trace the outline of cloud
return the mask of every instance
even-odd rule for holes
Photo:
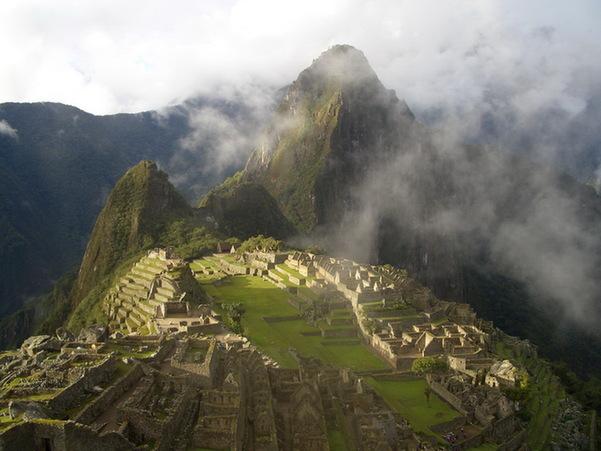
[[[164,168],[170,175],[171,181],[179,188],[185,191],[185,195],[194,202],[216,184],[243,167],[251,152],[257,145],[263,131],[263,125],[271,115],[275,97],[272,89],[259,86],[245,86],[235,90],[222,90],[214,92],[211,96],[196,97],[175,108],[167,108],[156,112],[157,123],[163,124],[174,116],[184,117],[187,124],[187,132],[176,144],[177,148],[169,159],[163,163]]]
[[[518,1],[407,1],[385,0],[372,3],[358,0],[306,1],[250,0],[192,2],[186,1],[165,2],[157,0],[120,2],[113,0],[77,3],[66,0],[57,0],[50,5],[42,0],[8,0],[3,2],[0,23],[0,46],[6,69],[0,75],[0,99],[24,101],[53,100],[73,104],[95,113],[107,113],[155,109],[186,98],[198,92],[210,93],[217,85],[241,85],[253,80],[272,86],[287,84],[322,51],[335,43],[348,43],[363,50],[386,85],[394,89],[418,111],[442,105],[455,110],[477,107],[491,84],[504,85],[504,80],[516,80],[518,101],[524,108],[535,108],[552,100],[547,96],[539,97],[537,85],[545,82],[544,91],[550,95],[560,94],[557,101],[562,102],[567,81],[579,67],[598,66],[595,58],[601,41],[597,25],[601,7],[593,1],[583,1],[577,6],[539,0],[526,3]]]
[[[559,307],[565,318],[579,323],[594,332],[601,314],[599,276],[601,241],[598,232],[599,215],[588,209],[596,211],[599,200],[592,192],[576,188],[574,182],[554,170],[526,159],[485,147],[464,146],[461,131],[453,121],[449,127],[424,136],[419,133],[406,138],[402,149],[395,149],[393,157],[377,158],[362,183],[354,187],[351,196],[353,208],[347,210],[338,228],[325,235],[324,242],[338,253],[367,261],[377,260],[380,252],[393,249],[397,260],[411,262],[415,272],[444,275],[447,279],[466,262],[488,265],[490,271],[503,273],[523,283],[543,308]],[[381,236],[383,224],[393,225],[393,235]]]
[[[561,165],[582,180],[596,181],[595,170],[601,166],[600,145],[601,137],[597,126],[575,135],[571,131],[583,123],[582,115],[590,117],[588,124],[601,122],[601,109],[591,107],[591,98],[601,105],[601,31],[597,25],[601,16],[601,4],[593,0],[583,0],[576,5],[549,1],[489,0],[474,2],[467,0],[384,0],[376,2],[355,0],[307,1],[245,0],[191,2],[150,0],[86,2],[27,0],[9,0],[2,2],[0,18],[0,47],[5,69],[0,74],[0,101],[57,101],[74,105],[96,114],[162,109],[198,95],[207,96],[226,90],[253,93],[248,87],[281,87],[287,85],[324,50],[334,44],[347,43],[363,50],[382,82],[403,97],[419,119],[436,128],[457,120],[468,140],[537,153],[537,157]]]
[[[17,138],[18,140],[18,135],[17,130],[12,127],[6,120],[0,120],[0,135],[5,135],[16,140]]]

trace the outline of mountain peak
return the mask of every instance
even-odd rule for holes
[[[368,79],[379,81],[376,74],[369,63],[363,52],[350,45],[344,45],[336,45],[323,52],[318,58],[314,60],[311,66],[301,73],[299,79],[318,76],[321,78],[338,80],[344,83],[360,83]]]
[[[192,215],[192,209],[170,183],[167,174],[160,170],[154,161],[143,160],[128,170],[117,183],[109,196],[103,209],[98,217],[80,267],[74,298],[76,302],[80,300],[124,257],[155,242],[163,226],[176,217],[184,217]]]
[[[248,159],[243,179],[261,184],[278,203],[287,219],[300,230],[311,230],[318,225],[337,221],[341,214],[341,205],[349,205],[352,200],[351,187],[358,183],[371,161],[377,160],[397,151],[413,132],[414,118],[406,104],[397,97],[393,90],[385,89],[363,53],[350,45],[337,45],[322,53],[290,86],[278,108],[278,112],[263,141]],[[344,199],[335,203],[332,199]]]

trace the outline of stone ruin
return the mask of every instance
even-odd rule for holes
[[[203,295],[188,264],[174,255],[170,249],[154,249],[136,263],[126,275],[122,277],[114,289],[108,294],[103,303],[103,309],[109,320],[109,327],[113,332],[118,331],[125,334],[136,333],[146,335],[169,331],[173,332],[182,331],[194,333],[204,330],[210,331],[218,328],[218,321],[213,311],[206,306],[199,305],[203,300]]]
[[[134,336],[120,340],[109,339],[86,354],[59,353],[60,359],[45,368],[47,380],[54,365],[77,367],[74,360],[93,356],[98,360],[72,382],[64,380],[56,396],[43,403],[1,400],[10,404],[13,413],[21,421],[0,434],[0,449],[32,449],[41,446],[51,449],[90,449],[87,445],[104,443],[103,448],[109,450],[132,450],[144,445],[158,450],[185,449],[192,447],[239,450],[329,450],[328,431],[339,430],[357,450],[400,450],[420,443],[406,421],[392,410],[352,372],[324,366],[318,361],[299,358],[299,369],[280,369],[248,343],[231,335],[228,340],[185,336],[159,339],[155,344],[156,351],[143,359],[129,359],[125,373],[118,369],[119,352],[113,351],[120,347],[132,352],[140,349],[135,343],[149,343],[153,339]],[[19,370],[33,370],[30,356],[25,352],[11,361],[19,361]]]
[[[104,307],[110,321],[109,326],[90,326],[75,337],[60,329],[56,337],[42,336],[28,338],[17,355],[0,356],[4,391],[0,401],[18,422],[0,433],[0,448],[85,449],[89,446],[123,450],[144,447],[161,450],[200,448],[243,450],[329,450],[331,432],[340,433],[349,449],[370,450],[437,449],[439,445],[414,432],[405,418],[393,411],[360,375],[294,354],[299,368],[280,368],[242,337],[225,332],[210,304],[203,304],[189,266],[169,250],[154,249],[136,263],[105,300]],[[430,356],[447,359],[452,372],[427,378],[430,388],[462,415],[450,428],[473,423],[481,432],[464,445],[477,446],[484,438],[501,442],[510,437],[513,442],[506,449],[518,449],[525,434],[516,418],[517,406],[502,395],[498,387],[515,385],[517,370],[510,362],[496,360],[491,351],[498,333],[490,324],[479,320],[469,306],[439,301],[402,271],[300,252],[286,253],[256,252],[237,257],[216,253],[214,263],[226,274],[244,274],[262,277],[300,299],[302,286],[327,295],[329,307],[346,313],[343,317],[327,317],[339,330],[361,340],[391,364],[391,371],[407,370],[416,358]]]

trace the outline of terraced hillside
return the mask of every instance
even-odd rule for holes
[[[184,302],[199,302],[200,292],[189,267],[183,260],[171,257],[163,251],[154,250],[150,252],[135,264],[127,274],[121,278],[117,285],[108,295],[103,305],[104,311],[110,319],[110,326],[112,330],[145,335],[159,332],[154,320],[163,308],[180,306],[184,309]]]

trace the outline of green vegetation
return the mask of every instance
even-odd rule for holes
[[[345,451],[348,449],[345,441],[344,436],[340,430],[335,429],[328,431],[328,438],[329,446],[331,451]]]
[[[117,282],[122,277],[130,270],[134,263],[144,255],[142,250],[128,258],[124,258],[116,268],[99,282],[96,285],[81,301],[71,312],[68,319],[66,327],[70,330],[77,331],[86,326],[97,323],[105,324],[107,320],[101,308],[103,300],[107,293]]]
[[[180,219],[168,224],[165,231],[160,237],[159,241],[165,245],[172,246],[179,257],[186,259],[190,259],[199,258],[215,251],[218,242],[225,243],[230,246],[239,244],[239,240],[235,238],[222,239],[221,235],[200,222],[199,219]]]
[[[280,238],[284,238],[294,233],[294,227],[282,213],[276,201],[266,189],[261,185],[244,180],[241,172],[228,179],[222,184],[212,190],[200,201],[199,206],[201,210],[215,219],[219,225],[221,232],[228,235],[246,238],[259,234]]]
[[[568,392],[572,395],[582,404],[585,409],[593,409],[601,414],[601,379],[591,375],[587,379],[581,378],[574,372],[570,368],[565,362],[553,362],[552,369],[554,373],[560,380]]]
[[[218,265],[215,262],[212,257],[207,257],[195,260],[190,263],[190,267],[195,273],[195,277],[198,282],[202,283],[206,283],[215,281],[223,278],[227,275],[222,272]],[[200,271],[202,271],[203,267],[211,269],[213,272],[213,274],[204,274]]]
[[[251,252],[259,250],[265,252],[273,252],[281,250],[283,246],[283,242],[272,237],[267,237],[263,235],[256,235],[258,236],[253,236],[242,242],[236,251],[240,254],[247,252]]]
[[[244,307],[239,303],[225,303],[221,305],[223,322],[226,327],[236,333],[243,333],[243,328],[241,322],[244,311]]]
[[[305,83],[302,88],[312,90],[301,95],[302,101],[294,105],[296,126],[280,134],[267,173],[263,174],[262,181],[266,188],[278,201],[287,217],[301,230],[309,230],[317,224],[319,215],[315,207],[315,197],[319,197],[319,179],[322,174],[326,159],[331,151],[331,137],[337,125],[342,104],[342,94],[340,84],[333,81],[318,80],[316,75],[314,83]],[[289,113],[288,106],[284,101],[279,110],[284,114]]]
[[[261,349],[284,367],[296,367],[296,363],[288,348],[295,348],[301,355],[320,358],[322,361],[342,367],[349,367],[359,370],[387,368],[387,364],[372,353],[365,345],[358,343],[357,339],[341,339],[331,340],[320,336],[318,328],[309,326],[302,319],[288,319],[284,321],[268,322],[269,318],[298,316],[299,312],[287,302],[289,295],[261,278],[248,276],[227,277],[214,284],[203,285],[208,294],[224,303],[238,303],[243,306],[244,312],[241,322],[245,334]],[[302,335],[306,333],[319,335]]]
[[[461,415],[454,410],[437,396],[433,394],[428,402],[425,395],[427,384],[424,379],[379,380],[372,377],[368,377],[367,381],[385,400],[391,407],[408,419],[412,426],[416,431],[434,435],[428,427],[441,423],[449,421]]]
[[[8,408],[1,408],[0,411],[0,431],[1,431],[8,428],[13,425],[18,423],[22,420],[19,418],[12,419],[9,415],[8,410]]]
[[[414,360],[412,364],[412,371],[419,374],[427,374],[440,373],[444,372],[448,370],[448,365],[446,361],[442,359],[438,358],[430,357],[422,357]]]
[[[481,445],[476,447],[469,448],[469,450],[467,451],[494,451],[498,449],[498,446],[494,444],[490,443],[485,443]]]
[[[117,182],[97,220],[81,265],[73,297],[76,305],[100,282],[116,268],[122,260],[160,243],[161,235],[166,232],[172,222],[193,217],[193,210],[169,182],[166,174],[158,169],[154,162],[142,161],[131,169]]]
[[[527,441],[530,448],[534,450],[548,449],[552,432],[551,428],[553,420],[557,414],[560,401],[565,397],[565,392],[558,379],[552,372],[550,364],[541,358],[528,358],[516,355],[503,343],[497,343],[495,351],[502,358],[513,360],[526,368],[530,374],[526,388],[509,394],[517,396],[522,399],[523,410],[517,414],[524,420],[528,422],[527,430],[528,436]]]

